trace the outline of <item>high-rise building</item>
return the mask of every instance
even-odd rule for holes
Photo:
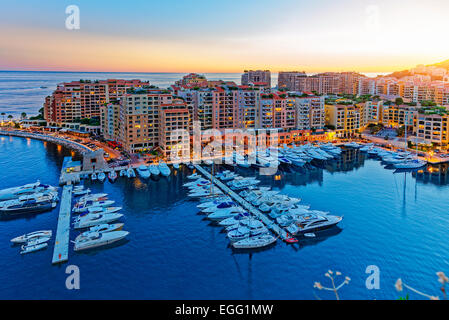
[[[245,70],[241,77],[241,84],[244,85],[252,85],[259,86],[267,88],[271,88],[271,72],[268,70]]]

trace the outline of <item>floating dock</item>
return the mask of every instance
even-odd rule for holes
[[[271,230],[283,240],[289,239],[287,232],[277,224],[262,213],[252,205],[241,197],[227,186],[223,183],[213,176],[199,165],[194,165],[195,169],[196,169],[207,178],[217,185],[222,191],[226,193],[243,207],[250,213],[257,217],[259,219]]]
[[[53,264],[60,263],[68,261],[69,242],[71,215],[72,186],[69,185],[64,186],[60,203],[60,210],[58,220],[56,236],[54,249],[52,261]]]

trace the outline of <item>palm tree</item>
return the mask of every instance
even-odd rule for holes
[[[24,119],[26,119],[27,115],[25,112],[22,112],[21,114],[21,118]]]
[[[7,113],[3,112],[1,114],[3,118],[3,122],[5,120],[5,116],[6,114]]]
[[[12,115],[8,115],[7,119],[8,118],[10,121],[14,118],[13,117]]]

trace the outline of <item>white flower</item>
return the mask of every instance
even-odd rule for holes
[[[318,282],[315,282],[314,285],[314,287],[320,290],[324,287]]]

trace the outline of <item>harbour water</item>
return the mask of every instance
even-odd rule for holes
[[[300,241],[297,247],[278,241],[274,247],[252,253],[241,253],[231,249],[224,233],[197,213],[196,202],[186,199],[187,190],[182,187],[189,170],[173,174],[169,177],[143,183],[138,178],[131,180],[120,178],[114,183],[84,183],[95,192],[105,192],[123,208],[125,228],[130,233],[126,240],[113,246],[84,253],[75,253],[71,244],[68,264],[53,266],[51,262],[54,237],[48,250],[21,256],[18,248],[10,245],[9,239],[27,232],[44,229],[56,231],[58,207],[52,211],[34,216],[0,222],[0,284],[0,299],[271,299],[333,299],[332,293],[312,289],[315,280],[329,286],[324,273],[329,269],[341,272],[352,280],[338,292],[343,299],[397,299],[400,294],[395,291],[394,284],[398,278],[420,290],[433,295],[439,295],[436,271],[449,272],[449,243],[446,239],[449,228],[447,166],[433,167],[434,174],[397,173],[384,168],[381,163],[355,151],[345,152],[341,160],[330,162],[321,168],[281,173],[275,176],[261,177],[262,183],[278,189],[283,193],[300,198],[312,208],[345,216],[339,227],[317,234],[316,238]],[[63,158],[72,152],[56,145],[22,138],[0,137],[0,188],[15,186],[40,180],[44,183],[57,185]],[[80,290],[67,290],[65,284],[66,278],[65,267],[73,264],[80,268]],[[380,270],[380,290],[367,290],[365,283],[368,274],[364,272],[368,265],[376,265]],[[244,175],[255,175],[254,171],[237,170]],[[71,240],[78,234],[72,231]]]

